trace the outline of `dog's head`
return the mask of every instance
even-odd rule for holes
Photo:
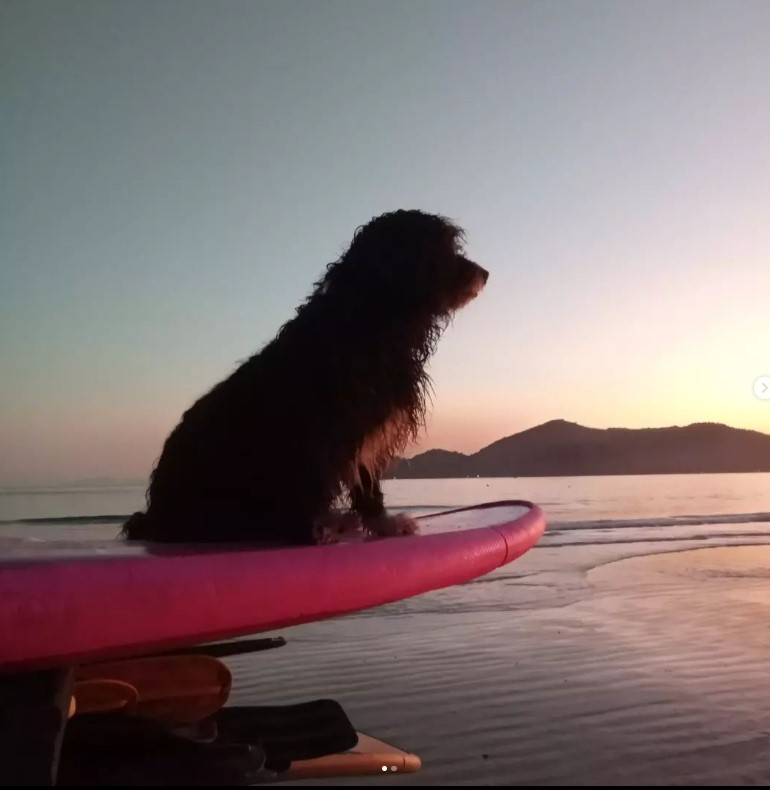
[[[367,302],[369,307],[379,305],[393,315],[416,320],[423,319],[429,323],[450,316],[478,295],[488,280],[488,272],[464,256],[462,247],[463,230],[443,217],[414,210],[400,210],[379,216],[357,230],[350,248],[337,263],[330,266],[322,286],[326,288],[344,288],[355,292],[356,297]]]

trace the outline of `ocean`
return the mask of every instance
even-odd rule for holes
[[[720,541],[761,540],[770,535],[770,473],[545,478],[517,478],[410,480],[388,480],[384,485],[387,505],[394,511],[403,510],[417,515],[492,501],[519,499],[533,501],[545,510],[549,527],[540,545],[631,543],[649,541],[702,541],[710,546]],[[105,484],[0,488],[0,536],[46,539],[106,539],[116,535],[127,516],[144,505],[144,485]]]

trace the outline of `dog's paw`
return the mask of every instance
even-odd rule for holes
[[[407,536],[419,533],[419,527],[416,521],[410,516],[404,513],[399,513],[367,521],[364,525],[367,539],[375,539],[381,537],[386,537]]]
[[[363,525],[359,516],[352,512],[334,512],[318,521],[315,526],[313,532],[316,543],[321,544],[337,543],[353,539],[360,539],[363,535]]]

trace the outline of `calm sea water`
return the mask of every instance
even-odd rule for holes
[[[703,540],[712,543],[721,537],[759,539],[770,534],[770,473],[749,474],[632,476],[555,478],[520,478],[421,480],[398,480],[385,482],[386,499],[390,509],[424,513],[498,500],[523,499],[538,503],[547,513],[549,528],[541,545],[625,543],[648,540],[658,541]],[[37,538],[102,539],[116,535],[125,517],[144,504],[144,487],[139,485],[104,485],[91,486],[0,488],[0,536]]]

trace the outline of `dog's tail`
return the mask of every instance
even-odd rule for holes
[[[143,512],[135,512],[124,524],[121,532],[122,536],[129,540],[146,540],[149,536],[149,527],[147,514]]]

